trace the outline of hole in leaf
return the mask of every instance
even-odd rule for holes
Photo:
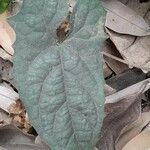
[[[58,38],[58,42],[60,43],[64,41],[66,38],[70,29],[70,25],[69,20],[67,17],[64,21],[65,22],[62,22],[60,26],[57,28],[56,33]]]
[[[58,40],[59,43],[63,42],[63,41],[68,37],[70,29],[71,29],[71,22],[70,24],[71,15],[76,4],[75,0],[69,0],[68,7],[69,7],[68,14],[68,15],[65,20],[61,23],[59,27],[57,28],[56,33]]]

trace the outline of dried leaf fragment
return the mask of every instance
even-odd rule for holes
[[[126,61],[130,67],[135,67],[139,68],[143,70],[150,71],[150,40],[150,36],[138,37],[131,36],[127,35],[121,35],[117,33],[110,30],[107,30],[108,35],[109,33],[110,38],[113,42],[122,56]]]
[[[140,133],[141,133],[141,132],[143,129],[144,128],[150,123],[150,112],[144,112],[146,113],[142,113],[137,120],[123,128],[123,130],[121,132],[119,137],[116,142],[115,146],[116,150],[120,150],[129,142]],[[143,141],[140,141],[141,145]]]
[[[104,7],[106,8],[107,12],[106,21],[105,26],[114,31],[119,33],[132,35],[137,36],[143,36],[150,35],[150,28],[149,26],[142,17],[137,14],[131,9],[120,2],[115,0],[111,1],[107,0],[104,3]]]
[[[13,55],[14,51],[12,47],[12,45],[14,42],[16,38],[16,35],[14,31],[11,26],[7,23],[6,19],[7,15],[5,12],[4,14],[0,15],[0,44],[3,48],[9,55]]]

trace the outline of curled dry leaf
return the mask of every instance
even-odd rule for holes
[[[149,26],[142,17],[137,14],[131,9],[120,2],[115,0],[111,1],[110,0],[106,0],[104,3],[104,7],[106,8],[107,12],[106,21],[105,26],[114,31],[119,33],[132,35],[139,36],[143,36],[150,35],[150,28]]]

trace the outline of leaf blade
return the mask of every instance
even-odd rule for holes
[[[25,28],[26,34],[32,31],[31,37],[22,35],[19,34],[21,41],[17,41],[15,45],[16,53],[14,59],[16,80],[19,86],[21,96],[25,104],[32,123],[41,136],[49,145],[53,149],[63,149],[67,150],[71,149],[76,150],[84,149],[91,150],[96,143],[97,142],[102,122],[103,114],[104,97],[103,94],[103,78],[101,65],[99,48],[103,41],[100,37],[100,33],[103,33],[97,29],[102,26],[103,14],[101,13],[95,15],[96,19],[94,24],[91,24],[91,16],[81,16],[76,15],[75,22],[79,19],[88,19],[87,24],[83,22],[81,27],[78,23],[75,29],[80,29],[80,31],[70,35],[66,40],[61,43],[57,44],[56,30],[63,20],[64,16],[66,17],[67,8],[62,8],[62,0],[58,0],[57,6],[60,5],[64,12],[61,19],[48,21],[47,19],[45,32],[46,40],[38,33],[33,34],[33,31],[38,30],[42,31],[45,27],[45,23],[42,27],[29,24]],[[98,0],[94,3],[89,0],[83,1],[79,0],[76,14],[79,10],[79,14],[84,11],[86,12],[92,9],[92,13],[87,13],[94,16],[94,12],[102,12],[102,7]],[[28,24],[28,21],[36,22],[39,20],[34,16],[28,16],[28,11],[22,10],[26,21]],[[81,3],[85,4],[86,9],[80,9]],[[28,66],[25,68],[20,68],[17,62],[21,62],[21,66]],[[20,27],[24,21],[22,21],[18,26]],[[57,8],[58,13],[59,15],[61,11]],[[49,22],[51,29],[48,29]],[[23,46],[22,51],[18,50]],[[26,9],[25,5],[23,5],[23,9]],[[19,57],[24,54],[23,58]],[[27,1],[23,2],[27,5]],[[47,18],[43,17],[44,21]],[[22,86],[25,82],[25,87]],[[24,41],[22,45],[22,40]]]

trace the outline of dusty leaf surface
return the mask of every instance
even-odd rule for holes
[[[17,40],[14,46],[15,51],[14,62],[14,73],[20,95],[25,105],[30,117],[31,122],[40,135],[52,149],[57,150],[61,149],[64,150],[78,150],[82,149],[91,150],[97,141],[100,131],[104,114],[103,111],[104,100],[103,85],[103,76],[100,58],[100,51],[101,43],[103,43],[103,29],[101,30],[103,23],[103,19],[104,11],[101,4],[98,0],[93,1],[89,0],[78,0],[70,19],[70,23],[71,25],[69,34],[64,38],[56,37],[62,32],[56,32],[58,28],[67,16],[68,13],[67,0],[46,0],[44,4],[41,0],[33,1],[24,0],[21,12],[13,18],[10,21],[15,28],[17,36]]]

